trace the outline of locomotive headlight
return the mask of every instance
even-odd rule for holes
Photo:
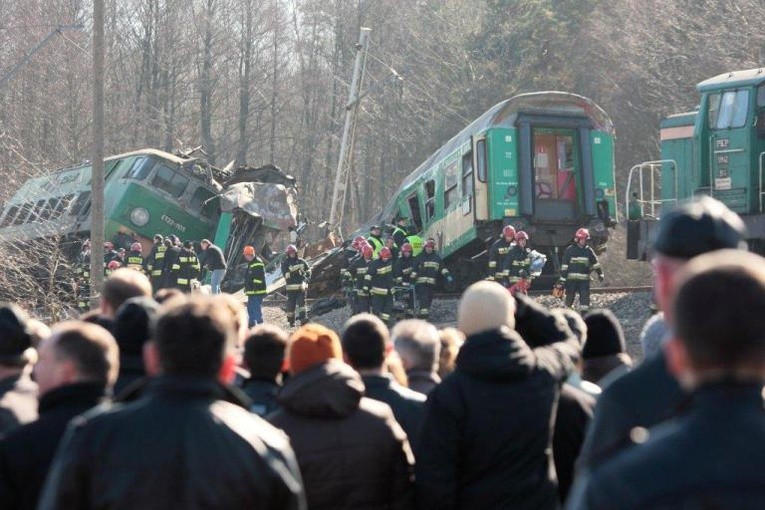
[[[139,207],[132,210],[130,214],[130,218],[131,222],[137,226],[143,226],[147,224],[149,220],[150,216],[148,211],[145,208]]]

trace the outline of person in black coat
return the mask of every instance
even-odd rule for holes
[[[288,339],[286,332],[276,326],[265,324],[260,324],[251,329],[244,343],[243,366],[249,373],[249,377],[242,382],[242,391],[253,401],[249,409],[259,416],[264,417],[278,409],[277,394],[282,386],[282,379],[281,374],[283,370]]]
[[[23,310],[14,304],[6,303],[0,303],[0,436],[21,425],[35,420],[38,416],[37,385],[30,377],[31,369],[30,361],[33,359],[32,336],[29,326],[29,318]]]
[[[668,315],[675,336],[665,346],[667,360],[673,374],[693,397],[689,409],[681,416],[648,430],[641,428],[632,430],[633,447],[622,451],[580,478],[571,493],[569,508],[575,510],[666,508],[728,508],[742,510],[765,508],[765,420],[763,390],[765,379],[765,298],[765,258],[742,251],[724,250],[698,257],[687,264],[678,277],[678,289]],[[709,302],[716,304],[710,313]]]
[[[120,364],[118,377],[114,387],[114,394],[119,395],[123,390],[136,381],[146,376],[143,358],[143,346],[153,335],[153,331],[159,311],[159,305],[150,297],[129,298],[117,311],[112,327],[112,331],[119,347]]]
[[[562,319],[521,297],[515,299],[497,282],[483,281],[471,285],[462,296],[458,312],[458,327],[467,337],[457,357],[456,370],[445,378],[428,396],[417,456],[417,501],[419,509],[556,509],[559,503],[552,454],[553,416],[561,386],[580,358],[581,345]],[[526,331],[523,338],[517,331]]]
[[[246,409],[241,392],[219,381],[233,379],[235,363],[234,354],[236,334],[233,315],[215,298],[198,296],[169,307],[158,321],[155,339],[145,347],[147,372],[152,376],[134,400],[119,404],[107,411],[89,413],[73,421],[56,455],[39,504],[39,509],[72,508],[218,508],[305,509],[301,478],[293,452],[285,435]]]
[[[113,336],[99,326],[80,322],[69,322],[57,326],[49,337],[41,342],[39,360],[34,369],[35,377],[38,382],[41,396],[39,404],[40,419],[16,429],[0,441],[0,509],[34,509],[50,465],[60,441],[70,420],[103,402],[106,394],[116,379],[118,367],[118,348]]]
[[[380,319],[373,315],[365,313],[355,316],[346,323],[342,337],[342,346],[348,363],[361,374],[366,390],[365,395],[369,398],[383,402],[390,406],[396,419],[406,433],[412,448],[416,452],[426,396],[398,384],[384,369],[385,357],[391,346],[388,329]]]
[[[573,481],[575,465],[583,444],[587,426],[591,420],[596,402],[594,397],[566,382],[562,387],[555,419],[553,442],[553,454],[558,483],[558,491],[561,503],[565,503]]]

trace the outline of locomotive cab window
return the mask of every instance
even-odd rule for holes
[[[154,177],[151,182],[152,185],[176,198],[182,196],[189,183],[189,178],[183,175],[166,165],[162,164],[158,164],[156,167],[156,172]]]
[[[135,160],[126,174],[125,177],[127,179],[144,180],[150,174],[152,167],[152,160],[146,157],[140,157]]]
[[[428,222],[434,216],[435,212],[435,180],[430,180],[426,182],[425,181],[424,186],[426,199],[425,206],[425,221]]]
[[[743,127],[746,123],[749,101],[749,90],[734,90],[710,95],[708,105],[708,114],[709,128],[718,130]]]

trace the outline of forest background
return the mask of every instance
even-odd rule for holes
[[[720,73],[764,65],[765,5],[761,0],[716,1],[710,0],[106,0],[105,137],[106,155],[150,146],[172,151],[201,145],[216,165],[274,163],[298,178],[302,213],[315,222],[327,219],[357,38],[361,25],[372,29],[364,85],[370,93],[363,98],[356,131],[352,191],[346,217],[351,227],[365,220],[385,203],[403,178],[438,147],[493,104],[519,93],[543,90],[563,90],[591,97],[609,113],[617,128],[617,181],[622,187],[631,164],[658,157],[658,123],[663,116],[694,109],[698,100],[695,83]],[[31,58],[18,75],[0,89],[0,199],[7,199],[27,177],[90,158],[91,134],[91,2],[83,0],[0,0],[0,74],[8,70],[58,25],[82,24],[83,31],[67,31]]]

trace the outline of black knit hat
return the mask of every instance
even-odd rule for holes
[[[583,317],[584,321],[587,326],[587,337],[583,349],[583,358],[592,358],[602,356],[612,355],[625,352],[626,348],[626,344],[622,328],[618,320],[611,311],[604,309],[599,310],[594,310],[588,313]]]
[[[128,300],[117,310],[112,328],[113,333],[122,355],[141,355],[144,343],[152,337],[160,305],[150,298],[144,297],[135,297]]]
[[[703,197],[685,204],[664,215],[658,223],[653,250],[665,256],[682,259],[689,259],[701,254],[721,249],[734,249],[745,248],[746,228],[741,218],[716,199],[709,197]]]
[[[27,325],[28,317],[26,313],[18,306],[10,303],[0,303],[0,365],[13,366],[25,366],[29,361],[26,355],[27,351],[32,345],[32,337]]]

